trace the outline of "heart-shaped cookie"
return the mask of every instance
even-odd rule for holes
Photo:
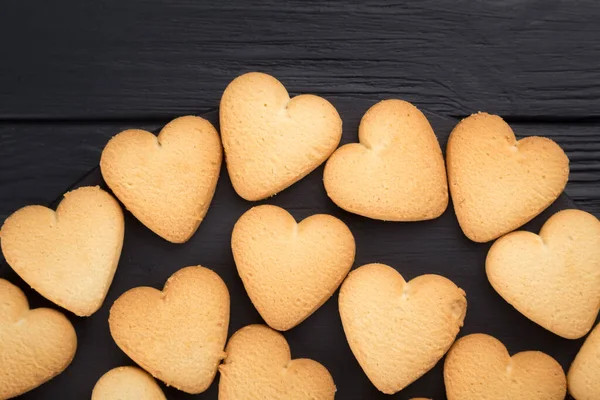
[[[396,393],[420,377],[435,366],[454,342],[465,317],[467,304],[464,292],[448,279],[438,275],[423,275],[406,282],[398,272],[389,266],[381,264],[367,264],[351,272],[341,286],[339,298],[339,309],[344,331],[351,349],[363,370],[374,385],[381,391],[387,394]]]
[[[600,324],[598,324],[590,334],[579,351],[569,369],[567,377],[569,393],[577,400],[595,400],[600,399]]]
[[[513,232],[497,240],[489,250],[486,261],[486,272],[491,285],[503,298],[525,316],[545,328],[564,338],[575,339],[582,337],[591,329],[600,309],[600,221],[592,215],[580,210],[564,210],[555,214],[544,224],[539,235],[524,231]]]
[[[41,308],[30,310],[27,299],[21,290],[7,281],[0,278],[0,399],[6,399],[18,396],[41,385],[64,371],[71,362],[75,354],[77,346],[77,338],[73,326],[65,316],[57,311],[46,308]]]
[[[236,332],[230,339],[226,348],[227,357],[219,369],[220,373],[219,390],[219,400],[259,399],[280,400],[303,400],[314,399],[323,400],[334,399],[336,388],[329,372],[322,364],[310,359],[291,359],[290,348],[283,335],[263,325],[249,325]]]
[[[220,362],[224,357],[223,349],[226,343],[230,309],[229,293],[225,284],[215,272],[200,266],[194,266],[180,269],[168,279],[162,292],[151,287],[137,287],[126,292],[117,299],[110,310],[109,325],[111,334],[118,347],[145,370],[168,385],[191,394],[201,393],[207,389],[213,380]]]
[[[42,206],[27,206],[17,211],[7,218],[0,232],[2,251],[7,262],[19,276],[44,297],[79,316],[89,316],[99,309],[103,302],[111,283],[119,261],[123,242],[124,230],[123,213],[117,201],[110,195],[98,187],[82,187],[65,194],[64,198],[55,211]]]
[[[541,137],[529,137],[517,141],[511,128],[498,116],[482,113],[478,113],[462,120],[454,129],[449,138],[447,148],[447,168],[450,192],[459,224],[467,237],[475,242],[488,242],[516,229],[532,219],[549,206],[562,192],[567,182],[569,173],[569,160],[561,148],[552,140]]]
[[[400,100],[385,100],[371,107],[362,118],[359,128],[359,143],[346,144],[334,152],[327,162],[324,171],[324,183],[328,196],[340,207],[350,212],[371,218],[390,221],[416,221],[436,218],[444,212],[448,204],[448,192],[444,162],[439,144],[431,126],[423,113],[410,103]]]
[[[233,187],[242,198],[253,201],[263,199],[278,193],[304,177],[327,159],[339,144],[342,132],[342,121],[335,108],[323,98],[312,95],[301,95],[291,99],[285,87],[275,78],[266,74],[254,72],[245,74],[233,80],[224,91],[220,105],[220,124],[228,171]]]
[[[195,232],[206,214],[212,199],[218,179],[221,165],[222,153],[220,138],[214,127],[207,120],[194,116],[185,116],[173,120],[162,129],[158,137],[148,131],[133,129],[124,131],[113,137],[104,148],[100,163],[103,178],[116,196],[135,217],[156,234],[173,243],[182,243],[187,241]]]
[[[251,209],[241,216],[234,227],[231,241],[233,254],[237,269],[252,302],[268,325],[275,329],[283,331],[290,329],[302,322],[330,298],[348,273],[353,263],[355,254],[355,242],[352,233],[342,221],[332,216],[324,214],[312,215],[298,224],[286,210],[272,205],[261,205]]]
[[[483,334],[472,334],[457,340],[448,353],[444,365],[444,380],[448,400],[564,400],[566,393],[566,378],[561,366],[553,358],[546,354],[538,351],[528,351],[517,353],[511,357],[503,344],[493,337]]]
[[[147,373],[139,368],[130,366],[125,366],[112,369],[103,375],[98,381],[94,387],[91,398],[93,400],[166,400],[164,393],[154,379]]]

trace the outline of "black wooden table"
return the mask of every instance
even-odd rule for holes
[[[199,113],[217,107],[221,93],[231,79],[244,72],[256,70],[267,72],[281,79],[292,93],[314,92],[334,102],[339,98],[356,97],[373,99],[402,98],[431,111],[458,118],[480,111],[501,114],[513,127],[518,136],[545,135],[560,143],[571,159],[571,174],[567,192],[581,208],[600,216],[600,6],[596,0],[509,0],[500,2],[427,0],[415,2],[389,1],[264,1],[260,2],[179,0],[175,1],[59,1],[6,0],[0,6],[0,220],[27,203],[44,203],[61,195],[65,187],[98,163],[100,151],[108,138],[126,127],[157,128],[176,116]]]
[[[579,207],[600,217],[600,17],[600,2],[563,0],[507,0],[502,2],[425,0],[416,2],[380,1],[250,1],[146,0],[80,2],[72,0],[58,2],[6,0],[0,6],[0,222],[18,208],[31,203],[47,204],[60,197],[66,188],[97,165],[102,147],[111,136],[129,127],[156,130],[177,115],[197,114],[216,109],[223,89],[236,75],[255,70],[269,73],[280,79],[292,94],[309,92],[322,95],[334,103],[355,98],[374,100],[397,98],[408,100],[425,110],[457,120],[479,110],[498,114],[511,124],[517,136],[547,135],[563,147],[571,160],[571,175],[566,191]]]

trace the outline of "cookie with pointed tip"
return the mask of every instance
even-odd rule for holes
[[[168,279],[162,291],[148,287],[137,287],[126,292],[117,299],[110,310],[109,326],[112,337],[120,349],[145,370],[168,385],[191,394],[196,394],[205,391],[213,381],[219,364],[224,357],[223,349],[226,341],[229,321],[230,305],[229,293],[225,284],[215,272],[200,266],[193,266],[180,269]]]
[[[147,373],[139,368],[131,366],[121,366],[113,369],[104,374],[97,382],[93,389],[91,399],[94,400],[166,400],[165,395],[155,380]]]
[[[103,178],[116,196],[135,217],[156,234],[173,243],[184,243],[195,233],[206,214],[214,194],[219,175],[222,158],[221,142],[217,132],[210,122],[202,118],[194,116],[184,116],[173,120],[162,129],[158,137],[147,131],[136,129],[125,130],[112,138],[105,147],[102,153],[100,165]]]
[[[503,344],[492,336],[481,334],[471,334],[457,340],[448,353],[444,365],[444,380],[448,400],[479,400],[483,399],[504,400],[564,400],[566,393],[566,380],[564,372],[560,364],[547,354],[537,351],[526,351],[515,354],[511,357]]]
[[[577,339],[588,333],[592,327],[600,309],[600,221],[591,214],[574,209],[560,211],[549,218],[542,228],[539,235],[525,231],[512,232],[497,240],[489,250],[486,261],[486,273],[493,288],[509,303],[525,316],[543,327],[560,336],[570,339]]]
[[[298,223],[294,219],[285,209],[270,205],[262,205],[253,208],[242,215],[235,225],[232,234],[231,242],[234,259],[240,276],[247,292],[254,305],[268,325],[275,329],[283,331],[290,329],[302,322],[328,300],[344,279],[353,264],[355,253],[355,243],[354,238],[348,227],[340,220],[330,215],[322,214],[313,215]]]
[[[121,253],[124,234],[124,220],[123,213],[118,203],[110,194],[96,187],[82,187],[67,193],[55,211],[39,205],[27,206],[18,210],[6,219],[0,231],[0,242],[5,259],[15,272],[34,289],[49,300],[79,316],[89,316],[98,310],[102,304],[113,279]]]
[[[66,317],[58,311],[46,308],[29,309],[29,305],[27,299],[21,290],[7,281],[0,278],[0,399],[6,399],[18,396],[37,387],[63,372],[70,364],[75,354],[77,346],[77,339],[75,331],[72,325]]]
[[[325,400],[334,399],[336,388],[333,380],[327,369],[319,363],[310,359],[292,359],[288,343],[282,334],[264,325],[249,325],[237,331],[230,339],[226,348],[227,357],[219,368],[220,373],[219,390],[218,400],[260,399],[279,400],[303,400],[312,399]]]
[[[342,121],[337,111],[331,103],[321,97],[306,94],[297,96],[291,99],[285,87],[275,78],[264,73],[252,72],[240,76],[233,80],[224,91],[220,104],[220,124],[228,171],[233,187],[242,198],[252,201],[267,198],[287,188],[307,175],[328,158],[338,145],[342,135]]]
[[[464,234],[470,239],[477,242],[488,242],[516,229],[531,220],[549,206],[562,192],[567,182],[569,173],[569,161],[563,150],[552,140],[542,137],[528,137],[517,141],[511,127],[498,116],[485,113],[476,113],[462,120],[453,130],[448,140],[446,157],[449,187],[456,215]]]
[[[359,128],[359,143],[346,144],[335,151],[326,163],[324,174],[324,183],[328,196],[340,207],[350,212],[375,219],[391,221],[416,221],[433,219],[440,216],[448,206],[448,192],[445,166],[440,146],[434,132],[425,115],[413,105],[405,101],[392,99],[379,102],[370,108],[362,118]]]
[[[381,264],[367,264],[351,272],[341,286],[339,298],[339,307],[343,328],[352,351],[367,376],[378,389],[387,394],[393,394],[401,390],[433,368],[454,342],[465,317],[467,304],[464,292],[448,279],[438,275],[423,275],[406,282],[398,272],[389,266]]]
[[[600,399],[600,324],[598,324],[586,339],[583,345],[577,354],[568,372],[567,378],[569,393],[577,400],[595,400]]]

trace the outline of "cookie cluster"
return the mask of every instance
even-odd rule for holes
[[[517,140],[511,128],[500,117],[479,112],[462,120],[451,133],[444,158],[437,138],[425,115],[406,100],[384,100],[371,107],[361,119],[357,141],[339,147],[343,123],[333,104],[315,95],[290,96],[284,86],[272,76],[252,72],[234,79],[224,91],[220,106],[220,133],[201,117],[183,116],[168,123],[158,135],[134,128],[119,133],[108,142],[100,158],[101,173],[112,194],[97,187],[83,187],[67,193],[55,211],[41,206],[27,206],[7,217],[0,232],[2,252],[8,264],[32,288],[57,305],[80,317],[90,316],[102,306],[119,262],[125,229],[122,205],[153,233],[172,243],[185,243],[195,234],[211,203],[224,159],[234,191],[246,201],[264,200],[288,188],[324,163],[323,187],[334,204],[351,213],[376,220],[412,222],[435,219],[444,213],[451,199],[458,222],[467,239],[481,243],[493,241],[484,266],[492,288],[525,317],[565,339],[579,339],[591,332],[566,374],[551,356],[532,349],[512,355],[500,341],[483,333],[470,334],[456,340],[467,316],[467,293],[442,275],[424,274],[407,282],[395,268],[382,264],[366,264],[352,270],[357,249],[353,233],[343,221],[328,214],[314,214],[298,222],[283,208],[264,204],[248,209],[232,227],[231,248],[238,273],[248,296],[266,324],[245,326],[228,338],[231,293],[217,273],[202,266],[188,266],[171,275],[161,290],[138,286],[123,293],[111,307],[107,326],[116,345],[140,367],[117,367],[101,377],[91,393],[92,399],[166,399],[156,379],[191,395],[206,391],[219,372],[219,400],[261,399],[334,399],[336,388],[332,376],[318,360],[292,358],[290,347],[281,333],[300,325],[339,289],[339,314],[348,345],[368,378],[382,393],[395,394],[431,370],[444,356],[444,380],[449,400],[509,399],[538,400],[564,399],[567,389],[578,400],[600,399],[600,325],[592,330],[600,308],[600,220],[580,210],[563,210],[550,217],[538,234],[516,230],[546,209],[563,191],[569,176],[569,160],[561,148],[548,138],[534,137]],[[30,309],[26,297],[17,287],[0,278],[0,400],[18,396],[63,373],[75,356],[78,341],[74,327],[61,312],[46,308]]]

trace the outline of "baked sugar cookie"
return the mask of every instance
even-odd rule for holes
[[[444,365],[444,380],[448,400],[564,400],[566,393],[566,379],[561,366],[551,357],[544,353],[537,351],[528,351],[517,353],[511,357],[502,343],[489,335],[481,334],[472,334],[457,340],[448,353]]]
[[[187,241],[195,232],[206,214],[212,199],[218,179],[221,165],[222,153],[220,138],[212,124],[203,118],[192,116],[185,116],[173,120],[164,127],[158,136],[144,130],[132,129],[121,132],[110,140],[103,150],[100,165],[103,178],[116,196],[135,217],[156,234],[173,243],[182,243]]]
[[[447,168],[450,192],[459,224],[467,237],[475,242],[488,242],[516,229],[532,219],[549,206],[562,192],[567,182],[569,173],[569,160],[561,148],[552,140],[541,137],[529,137],[517,141],[511,127],[498,116],[485,113],[477,113],[461,121],[454,129],[449,138],[447,148]]]
[[[587,334],[592,327],[600,309],[600,221],[592,215],[583,211],[572,209],[561,211],[553,215],[543,226],[539,235],[524,231],[512,232],[497,240],[490,249],[486,261],[486,270],[489,281],[496,291],[509,303],[525,316],[543,327],[564,338],[577,339]]]
[[[449,280],[438,275],[423,275],[406,282],[398,272],[389,266],[381,264],[367,264],[351,272],[341,286],[339,298],[339,307],[343,328],[351,349],[365,373],[374,385],[381,391],[387,394],[392,394],[398,392],[430,370],[443,356],[453,343],[465,317],[467,304],[464,292]]]
[[[6,399],[18,396],[37,387],[63,372],[70,364],[75,354],[77,345],[77,339],[75,331],[72,325],[66,317],[58,311],[46,308],[29,309],[28,301],[21,290],[7,281],[0,278],[0,399]]]
[[[325,99],[312,95],[300,95],[290,99],[287,90],[278,80],[267,74],[252,72],[238,77],[231,82],[223,93],[220,105],[220,126],[229,175],[234,188],[241,197],[247,200],[260,200],[276,194],[303,178],[328,158],[338,145],[342,135],[342,121],[336,109]]]
[[[292,360],[289,346],[283,335],[263,325],[249,325],[237,331],[230,339],[226,348],[227,357],[219,368],[220,373],[219,390],[219,400],[261,399],[278,400],[307,400],[312,399],[325,400],[334,399],[336,389],[331,375],[323,365],[311,359],[296,359]]]
[[[161,389],[154,379],[146,372],[136,367],[128,366],[124,366],[115,368],[107,372],[100,378],[94,387],[91,399],[94,400],[167,400]]]
[[[284,209],[270,205],[261,205],[251,209],[241,216],[234,227],[231,240],[234,259],[240,276],[251,300],[267,324],[273,328],[282,331],[290,329],[297,325],[319,308],[336,290],[349,271],[353,263],[355,254],[355,242],[352,233],[342,221],[332,216],[324,214],[312,215],[299,223]]]
[[[371,107],[362,118],[359,128],[359,143],[346,144],[335,151],[326,164],[324,172],[324,183],[328,196],[340,207],[350,212],[371,218],[390,221],[418,221],[436,218],[444,212],[448,204],[448,192],[445,167],[441,150],[434,132],[426,117],[413,105],[403,100],[384,100]]]
[[[191,394],[201,393],[209,387],[213,380],[219,364],[225,355],[223,351],[227,336],[230,308],[229,294],[224,282],[215,272],[200,266],[194,266],[180,269],[168,279],[162,292],[151,287],[137,287],[126,292],[117,299],[110,310],[109,322],[110,332],[118,347],[145,370],[168,385]]]
[[[586,339],[586,340],[572,363],[567,375],[569,393],[577,400],[593,400],[600,399],[600,324],[598,324]]]
[[[64,198],[55,211],[39,205],[27,206],[20,209],[7,218],[0,232],[0,242],[6,261],[19,276],[44,297],[79,316],[89,316],[99,309],[103,302],[111,283],[119,261],[124,237],[124,221],[122,211],[117,201],[110,195],[97,187],[82,187],[65,194]]]

